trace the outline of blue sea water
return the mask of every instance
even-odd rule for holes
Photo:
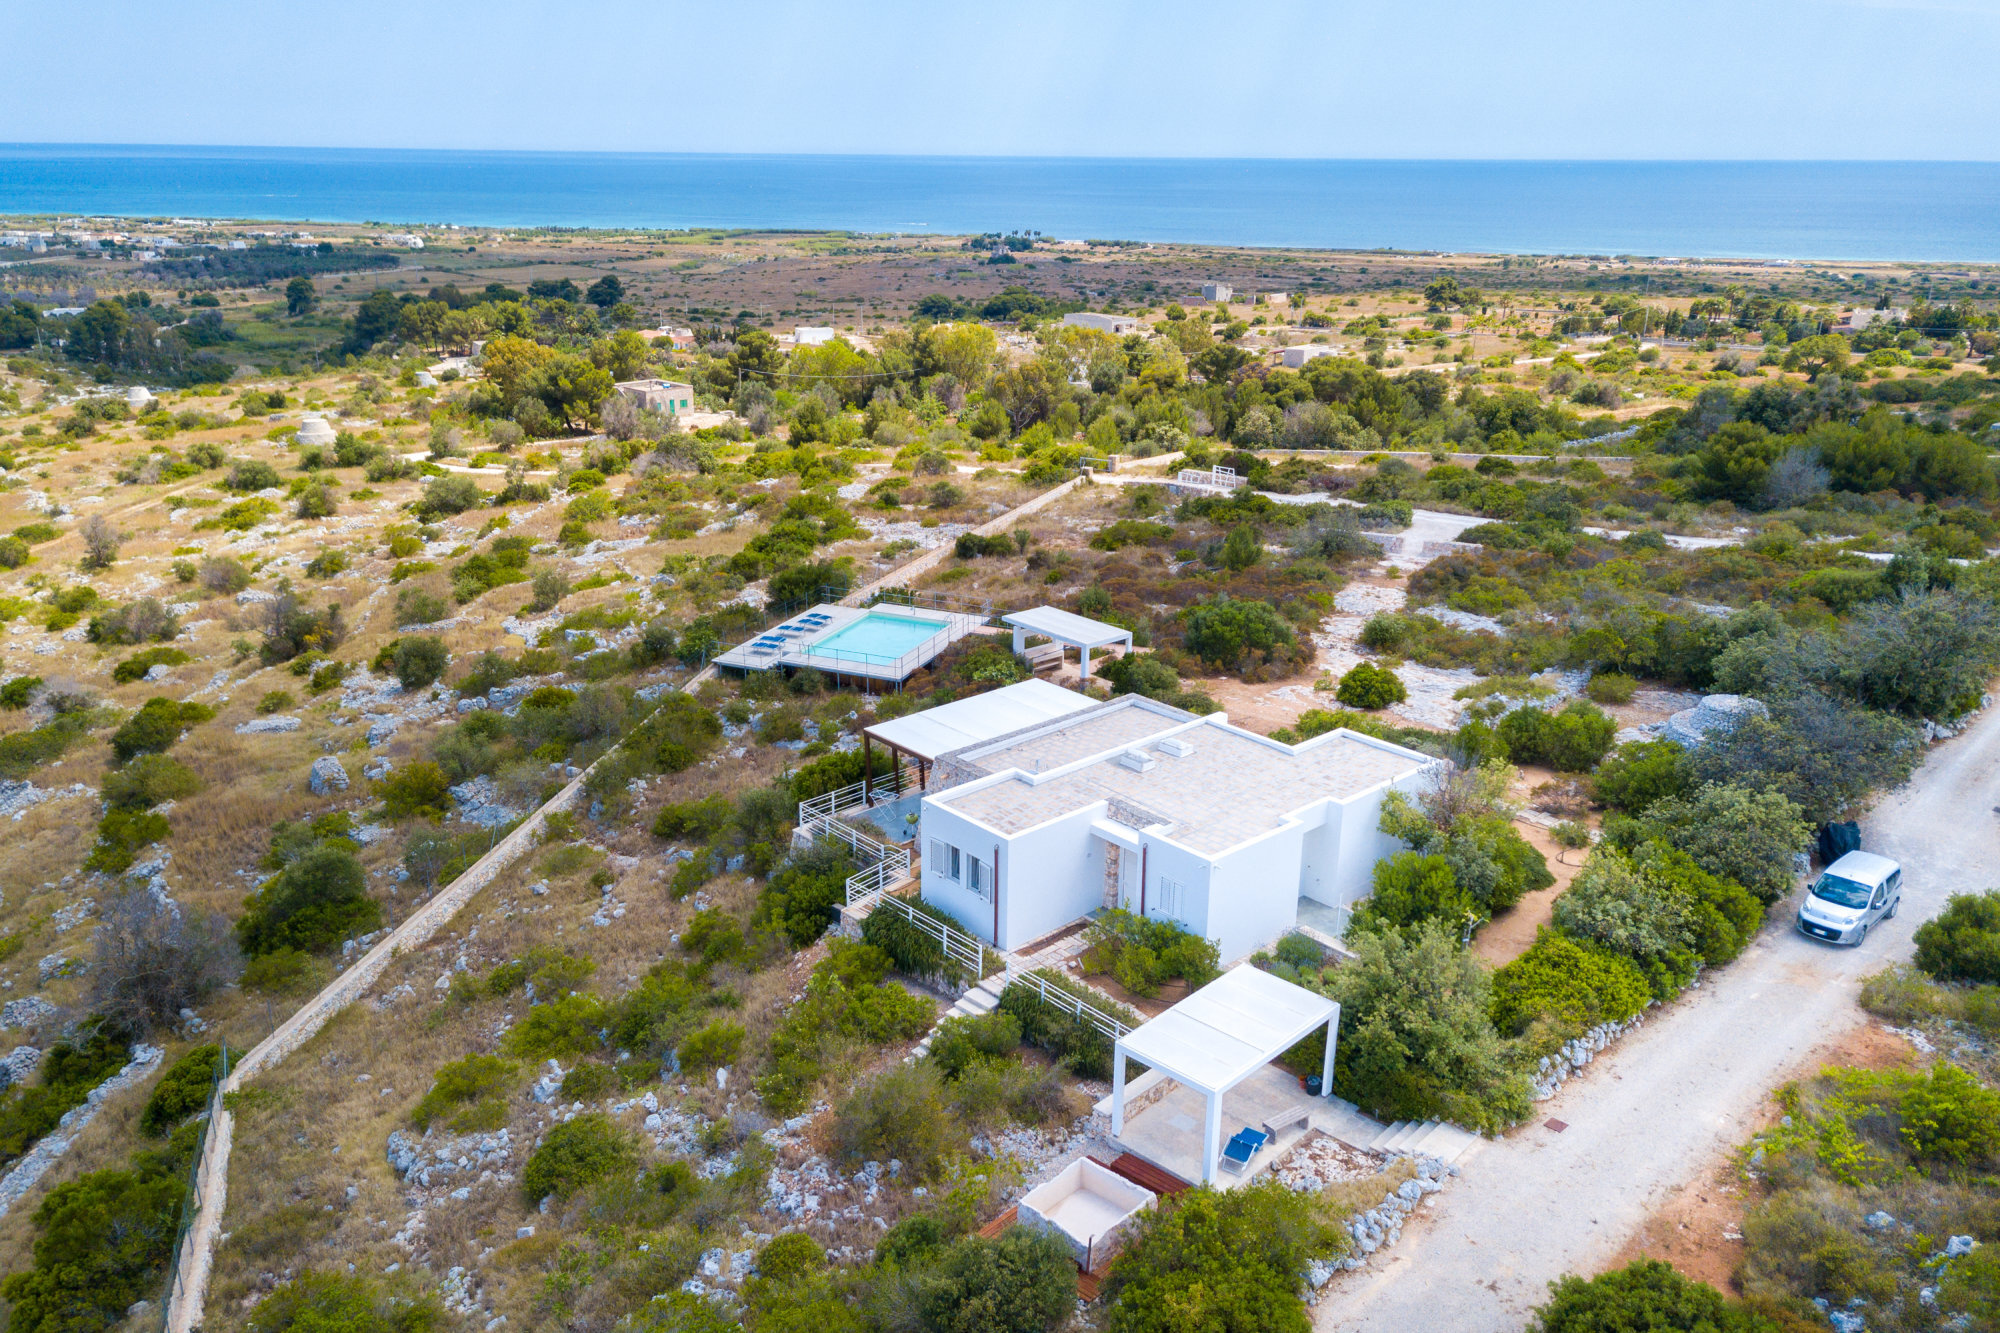
[[[0,212],[522,226],[786,228],[949,234],[1034,227],[1051,237],[1335,248],[1817,259],[2000,260],[2000,163],[1862,162],[1647,162],[944,158],[0,145]]]

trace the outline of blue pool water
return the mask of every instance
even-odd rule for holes
[[[880,665],[889,664],[947,628],[947,622],[881,612],[871,613],[807,648],[808,656]]]

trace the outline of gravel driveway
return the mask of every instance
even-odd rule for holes
[[[1599,1271],[1663,1201],[1748,1137],[1771,1088],[1813,1065],[1815,1052],[1866,1019],[1856,1002],[1863,977],[1911,954],[1911,933],[1954,892],[2000,886],[2000,711],[1993,708],[1964,735],[1936,746],[1909,786],[1884,798],[1863,825],[1863,846],[1897,858],[1905,867],[1904,907],[1856,950],[1809,942],[1790,927],[1797,899],[1773,909],[1771,922],[1742,957],[1639,1028],[1538,1108],[1533,1122],[1461,1159],[1464,1176],[1436,1198],[1428,1222],[1408,1232],[1386,1261],[1348,1276],[1322,1296],[1315,1318],[1322,1333],[1403,1333],[1418,1329],[1519,1333],[1552,1278]],[[1561,1133],[1545,1127],[1550,1118],[1568,1123]]]

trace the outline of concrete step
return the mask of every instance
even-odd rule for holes
[[[962,995],[953,1007],[954,1012],[966,1012],[974,1014],[983,1014],[991,1012],[997,1007],[997,996],[990,992],[974,988]]]
[[[1420,1122],[1406,1121],[1400,1123],[1398,1129],[1381,1146],[1382,1150],[1393,1153],[1407,1152],[1409,1144],[1425,1135],[1438,1122],[1432,1121]]]
[[[1366,1147],[1376,1151],[1387,1151],[1391,1142],[1402,1136],[1412,1123],[1408,1121],[1397,1121],[1386,1126],[1370,1140]]]
[[[1439,1122],[1433,1124],[1422,1134],[1413,1139],[1404,1146],[1404,1151],[1417,1155],[1439,1156],[1441,1151],[1457,1145],[1457,1141],[1462,1132],[1452,1125]]]

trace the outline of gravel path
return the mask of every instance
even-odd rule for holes
[[[1939,744],[1909,786],[1885,798],[1864,825],[1864,846],[1897,858],[1905,868],[1904,908],[1857,949],[1836,949],[1809,941],[1791,928],[1796,901],[1774,908],[1773,920],[1742,957],[1620,1042],[1539,1107],[1532,1123],[1464,1158],[1462,1177],[1379,1271],[1358,1272],[1324,1296],[1315,1314],[1322,1333],[1399,1333],[1422,1328],[1519,1333],[1551,1280],[1569,1272],[1594,1273],[1611,1260],[1656,1208],[1751,1133],[1771,1088],[1814,1064],[1816,1055],[1866,1019],[1856,1002],[1863,977],[1911,954],[1911,933],[1955,891],[1991,888],[2000,876],[2000,710],[1991,710],[1961,737]],[[1568,1123],[1561,1133],[1546,1127],[1551,1118]]]

